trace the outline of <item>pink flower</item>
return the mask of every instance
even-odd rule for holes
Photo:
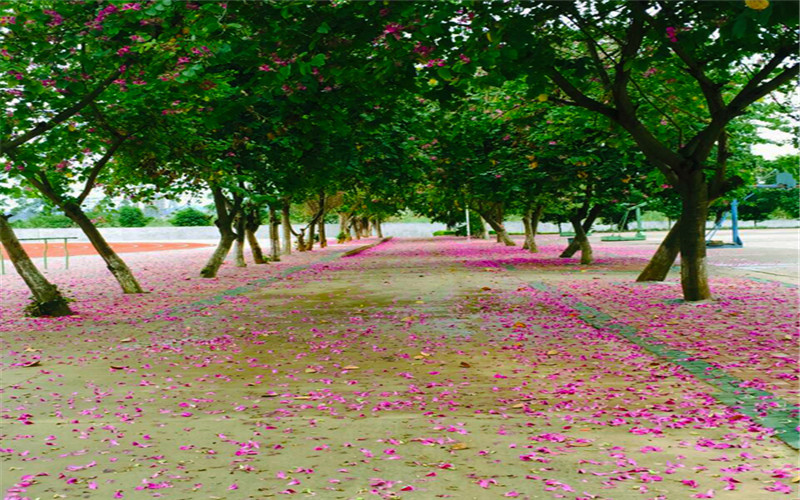
[[[44,10],[43,12],[52,17],[51,21],[46,25],[50,26],[57,26],[63,24],[63,17],[57,12],[53,10]]]
[[[496,485],[497,481],[494,479],[482,479],[477,482],[480,487],[484,488],[488,488],[492,485]]]
[[[127,3],[122,6],[120,10],[122,11],[131,10],[138,11],[142,9],[142,7],[140,3]]]
[[[668,27],[667,26],[666,31],[667,36],[671,42],[676,43],[677,43],[677,35],[676,37],[677,30],[673,27]]]
[[[421,44],[421,42],[417,42],[413,50],[413,52],[419,54],[423,56],[427,56],[428,55],[433,51],[433,47],[426,46]]]
[[[776,480],[772,486],[765,487],[764,489],[768,491],[776,492],[780,492],[786,494],[792,493],[792,488],[788,485],[787,485],[780,481]]]
[[[128,46],[124,46],[117,51],[118,56],[122,56],[125,54],[130,52],[130,47]]]

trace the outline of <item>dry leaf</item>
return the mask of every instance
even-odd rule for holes
[[[525,323],[519,322],[517,322],[512,325],[516,328],[525,328],[527,325]]]
[[[25,367],[32,367],[40,365],[40,360],[35,360],[31,361],[20,366]]]
[[[463,368],[469,368],[472,366],[468,363],[463,361],[461,362],[460,362],[459,366]]]
[[[125,337],[127,338],[120,339],[119,342],[124,343],[130,342],[134,341],[134,339],[129,337]]]
[[[352,365],[348,365],[342,368],[345,370],[355,370],[359,369],[359,366]]]
[[[465,443],[461,442],[457,442],[450,446],[450,450],[454,450],[454,451],[467,449],[468,445]]]
[[[546,352],[547,355],[554,355],[558,354],[558,351],[556,350],[551,350]]]
[[[421,355],[417,355],[413,357],[413,359],[418,360],[425,359],[425,357]]]
[[[800,475],[799,475],[795,477],[791,480],[791,483],[796,483],[800,482]]]
[[[308,400],[313,398],[310,396],[296,396],[292,399],[299,400]]]
[[[307,368],[303,371],[306,373],[317,373],[317,370],[313,368]]]
[[[526,407],[524,403],[519,403],[514,405],[513,404],[512,408],[516,408],[517,409]]]
[[[34,348],[30,347],[26,347],[24,350],[24,352],[39,352],[42,350]]]
[[[489,287],[485,286],[480,289],[483,291],[489,291],[492,289]]]
[[[431,355],[432,354],[422,351],[420,353],[421,356],[426,357],[430,357]]]
[[[126,368],[126,366],[122,366],[112,365],[111,364],[110,369],[115,370],[122,370]]]

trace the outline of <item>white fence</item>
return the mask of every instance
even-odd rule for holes
[[[154,227],[132,228],[100,228],[100,231],[107,240],[112,242],[131,241],[216,241],[220,236],[215,226],[206,227]],[[445,224],[437,223],[383,223],[382,227],[384,236],[403,237],[431,237],[434,231],[446,230]],[[18,238],[75,237],[79,241],[87,241],[86,237],[79,228],[29,228],[14,230]],[[740,228],[745,229],[756,227],[761,228],[793,228],[800,227],[800,220],[772,220],[755,223],[748,221],[740,221]],[[668,230],[667,222],[649,221],[642,224],[646,230]],[[520,221],[511,221],[506,223],[507,231],[514,233],[522,233],[524,229]],[[541,233],[558,232],[558,225],[550,223],[542,223],[539,229]],[[326,231],[328,238],[335,238],[339,230],[338,224],[326,224]],[[265,225],[260,228],[257,235],[260,239],[268,240],[268,227]],[[612,230],[610,225],[598,224],[593,228],[597,231]],[[571,229],[567,223],[561,226],[565,230]],[[724,228],[730,228],[730,221],[726,221]],[[709,222],[707,228],[712,228],[713,224]],[[631,224],[632,230],[636,224]],[[293,226],[297,229],[302,226]]]

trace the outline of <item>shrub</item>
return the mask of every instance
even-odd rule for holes
[[[18,221],[12,224],[14,227],[25,228],[67,228],[76,227],[75,223],[65,215],[61,214],[54,214],[48,215],[40,214],[24,221]]]
[[[169,220],[170,223],[175,226],[207,226],[211,225],[211,216],[208,215],[194,208],[189,207],[175,212]]]
[[[149,220],[138,207],[128,206],[124,206],[119,209],[117,221],[120,227],[142,227],[146,226]]]

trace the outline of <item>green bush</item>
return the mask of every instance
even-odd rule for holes
[[[24,221],[18,221],[12,224],[14,227],[21,228],[67,228],[76,227],[75,223],[65,215],[61,214],[52,214],[48,215],[40,214]]]
[[[146,226],[149,220],[138,207],[128,206],[122,206],[118,212],[117,221],[120,227],[142,227]]]
[[[441,230],[439,231],[435,231],[432,236],[453,236],[457,235],[457,231]]]
[[[189,207],[175,212],[169,220],[170,223],[175,226],[207,226],[211,225],[211,216],[193,208]]]

